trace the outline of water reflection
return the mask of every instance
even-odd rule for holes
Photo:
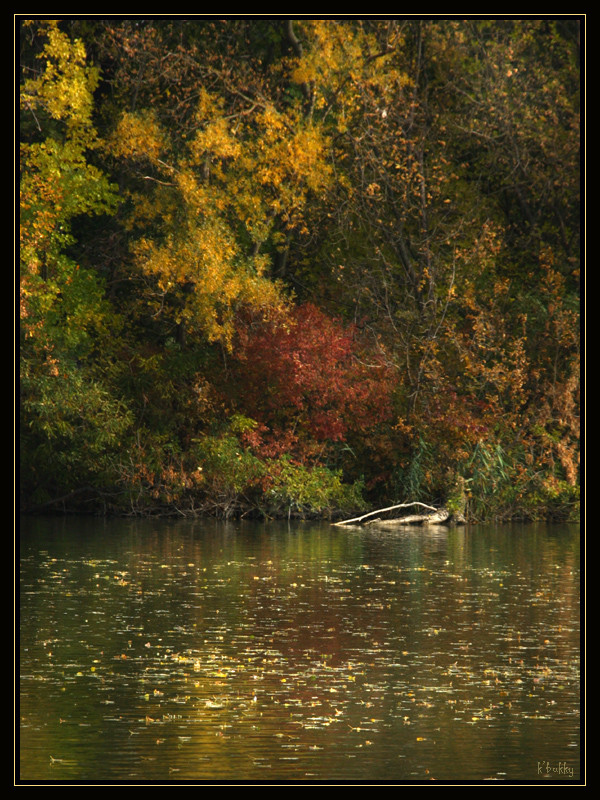
[[[50,520],[25,520],[21,545],[21,778],[35,780],[241,780],[363,780],[400,782],[405,780],[562,779],[579,776],[579,534],[574,526],[382,530],[375,527],[344,529],[322,524],[281,525]]]

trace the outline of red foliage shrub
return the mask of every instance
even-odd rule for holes
[[[311,440],[315,443],[344,441],[350,433],[366,432],[391,416],[392,374],[381,357],[361,346],[357,329],[353,326],[345,327],[308,302],[293,309],[291,314],[264,322],[249,320],[239,328],[236,361],[237,398],[241,410],[279,436],[287,448],[296,440]]]

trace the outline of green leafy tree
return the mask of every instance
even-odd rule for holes
[[[34,503],[51,499],[55,492],[75,489],[110,468],[110,454],[120,447],[119,438],[129,423],[128,413],[99,375],[96,352],[118,329],[118,321],[104,300],[102,283],[93,271],[83,269],[66,253],[74,243],[70,226],[77,216],[113,213],[117,196],[107,177],[88,161],[88,154],[98,145],[92,121],[93,93],[98,81],[98,72],[87,65],[83,43],[70,40],[55,20],[22,22],[23,57],[20,102],[26,136],[21,144],[21,177],[20,184],[21,416],[22,487]]]

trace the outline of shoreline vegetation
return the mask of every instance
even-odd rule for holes
[[[349,520],[394,505],[428,506],[461,521],[576,520],[580,510],[580,50],[584,19],[564,15],[555,19],[452,19],[108,18],[17,19],[20,78],[19,492],[21,512],[190,517]]]

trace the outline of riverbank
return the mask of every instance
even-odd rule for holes
[[[403,504],[392,504],[390,512],[387,508],[379,509],[368,503],[357,492],[357,487],[343,487],[347,499],[355,501],[341,505],[326,502],[326,498],[318,505],[288,496],[285,500],[274,503],[272,498],[256,497],[252,500],[245,496],[229,495],[210,497],[194,494],[182,494],[176,501],[166,502],[143,493],[136,496],[96,489],[92,487],[82,487],[67,494],[37,505],[24,505],[21,509],[22,514],[33,516],[44,514],[68,515],[77,514],[96,516],[118,517],[194,519],[211,518],[226,520],[327,520],[339,525],[351,523],[356,524],[427,524],[452,525],[488,523],[535,522],[580,522],[579,493],[574,491],[567,501],[542,504],[534,496],[529,507],[525,503],[517,507],[490,506],[488,516],[475,515],[466,501],[460,508],[450,510],[439,503],[435,506],[417,501]],[[422,506],[429,511],[404,515],[397,506]]]

